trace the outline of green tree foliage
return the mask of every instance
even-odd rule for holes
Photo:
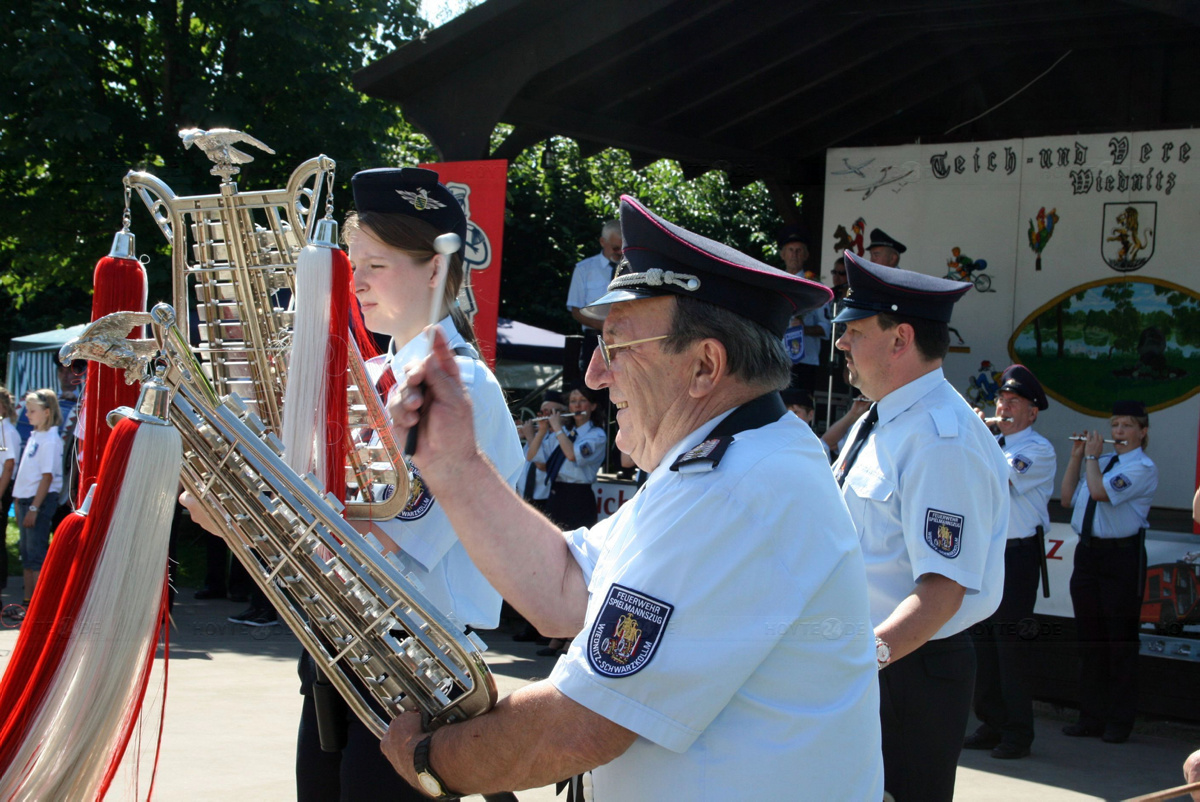
[[[121,223],[124,174],[131,169],[150,170],[182,196],[217,191],[208,160],[194,150],[184,151],[177,134],[180,129],[229,127],[245,131],[277,150],[276,155],[258,154],[236,179],[241,189],[279,187],[298,163],[324,152],[338,161],[337,211],[340,217],[350,208],[349,177],[360,168],[436,161],[434,149],[404,121],[398,106],[359,95],[351,85],[352,73],[426,30],[415,0],[98,0],[88,1],[10,0],[2,12],[3,86],[0,90],[0,220],[0,350],[11,336],[85,321],[89,317],[91,275]],[[772,234],[782,222],[761,184],[734,190],[723,173],[711,172],[688,181],[677,163],[664,160],[634,171],[626,152],[611,149],[585,159],[574,141],[556,137],[526,150],[510,164],[501,314],[564,332],[576,330],[564,305],[574,263],[596,252],[600,224],[616,215],[620,194],[632,194],[669,220],[777,264]],[[140,252],[150,257],[151,299],[169,297],[167,245],[137,198],[133,198],[132,221]]]
[[[509,165],[507,214],[502,279],[501,315],[562,332],[575,333],[578,328],[564,307],[574,263],[599,251],[598,238],[602,223],[617,216],[621,194],[631,194],[652,210],[675,223],[768,262],[778,264],[774,234],[783,223],[765,187],[759,183],[733,190],[725,174],[714,170],[688,181],[676,161],[660,160],[640,170],[633,170],[626,151],[610,149],[585,159],[574,140],[555,137],[527,149]]]
[[[9,0],[3,12],[3,87],[0,91],[0,216],[6,229],[0,237],[0,343],[16,334],[80,322],[90,315],[88,296],[94,264],[106,252],[122,219],[122,178],[129,169],[150,169],[180,194],[209,193],[217,189],[206,158],[194,151],[184,152],[176,132],[183,127],[231,127],[246,131],[275,148],[277,155],[262,154],[237,177],[242,188],[280,186],[298,163],[324,151],[339,161],[340,207],[345,209],[349,174],[363,166],[416,162],[433,156],[426,143],[408,128],[395,105],[367,98],[352,89],[351,73],[424,31],[415,0],[122,0],[65,1]],[[141,207],[132,215],[141,253],[163,252],[166,244]],[[152,298],[165,296],[170,281],[163,258],[151,263]]]

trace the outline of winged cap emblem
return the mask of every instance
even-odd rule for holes
[[[426,189],[422,188],[416,192],[404,190],[396,190],[398,194],[413,206],[417,211],[432,210],[443,208],[447,205],[429,196]]]

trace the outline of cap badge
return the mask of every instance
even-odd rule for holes
[[[414,207],[417,211],[433,210],[444,208],[446,204],[429,197],[428,192],[424,187],[416,192],[405,190],[396,190],[397,193]]]

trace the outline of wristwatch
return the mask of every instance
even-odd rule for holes
[[[891,653],[890,646],[877,636],[875,640],[876,648],[877,669],[881,670],[888,665],[891,659]]]
[[[38,512],[39,510],[39,506],[37,505],[31,504],[27,507],[29,511]]]
[[[414,764],[418,781],[423,791],[436,800],[455,800],[460,799],[461,795],[448,790],[441,778],[434,772],[429,762],[429,754],[432,735],[429,735],[416,745],[414,752]]]
[[[1087,460],[1091,460],[1093,461],[1098,460],[1099,457],[1094,455],[1085,455],[1084,459]]]

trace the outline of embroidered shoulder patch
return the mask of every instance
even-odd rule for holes
[[[639,671],[649,663],[664,634],[674,606],[614,583],[610,588],[589,635],[587,646],[588,660],[595,671],[604,676],[617,678],[629,676]]]
[[[1116,474],[1110,481],[1110,486],[1117,491],[1122,491],[1128,489],[1132,484],[1130,480],[1123,474]]]
[[[936,510],[931,508],[927,510],[925,525],[925,542],[939,554],[948,558],[956,558],[960,552],[964,520],[963,516]]]
[[[408,521],[418,520],[426,515],[433,506],[435,499],[424,484],[417,467],[412,466],[412,479],[408,501],[405,507],[396,517],[401,520]]]
[[[593,449],[591,445],[587,443],[585,443],[580,446],[580,450],[581,456],[585,457],[589,457],[593,454]]]
[[[1010,463],[1015,471],[1020,474],[1026,473],[1032,463],[1025,455],[1015,454],[1011,459]]]
[[[729,445],[733,442],[734,437],[730,436],[706,440],[683,454],[670,466],[670,470],[682,473],[694,473],[711,471],[717,467]]]

